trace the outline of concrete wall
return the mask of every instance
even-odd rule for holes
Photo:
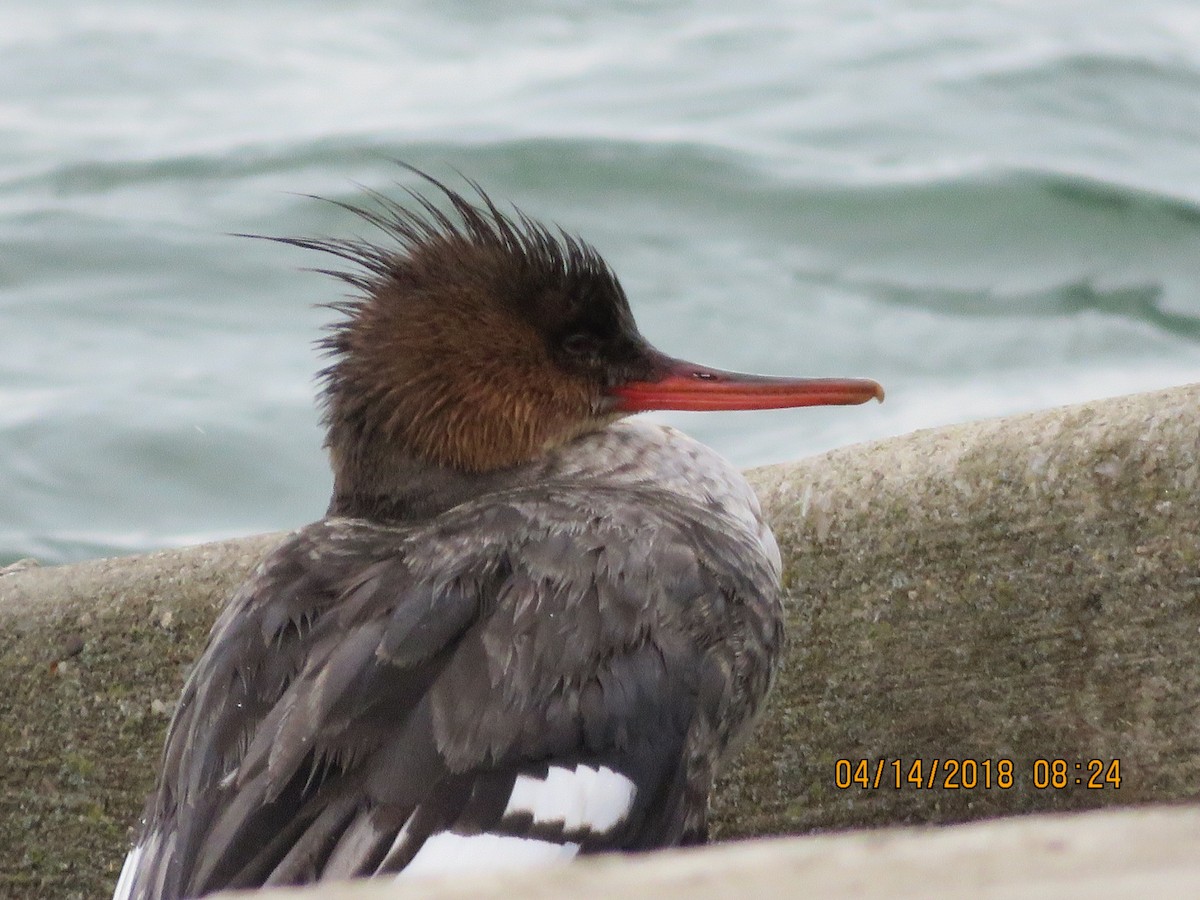
[[[941,828],[890,829],[784,839],[744,841],[694,850],[590,859],[557,869],[459,878],[419,879],[399,883],[361,882],[268,892],[272,900],[557,900],[715,900],[795,897],[816,900],[1003,900],[1127,900],[1132,897],[1192,900],[1200,893],[1200,808],[1097,811],[1073,816],[1032,816]],[[250,900],[258,894],[223,894],[221,900]]]
[[[751,473],[785,551],[790,650],[769,717],[715,797],[715,833],[726,838],[908,822],[945,823],[1005,814],[1196,798],[1200,779],[1200,385],[908,435]],[[212,617],[229,590],[278,536],[260,536],[235,542],[0,575],[0,897],[102,897],[115,879],[131,825],[149,788],[162,735],[187,664],[198,652]],[[838,760],[868,760],[880,786],[838,788]],[[1087,788],[1090,760],[1119,761],[1121,784]],[[946,786],[949,760],[973,760],[977,788]],[[1066,760],[1067,786],[1035,787],[1044,760]],[[897,759],[905,776],[919,759],[926,786],[889,787]],[[999,775],[1011,760],[1012,787],[1002,787]],[[935,758],[941,775],[927,783]]]

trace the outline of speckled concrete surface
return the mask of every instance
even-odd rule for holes
[[[1175,800],[1200,795],[1200,502],[1200,386],[1194,386],[910,435],[752,473],[785,550],[791,646],[773,705],[756,739],[724,782],[715,801],[715,832],[723,838],[904,822],[949,822],[1008,813]],[[0,897],[102,897],[115,879],[129,830],[149,784],[165,725],[187,664],[199,651],[212,616],[233,585],[279,536],[258,537],[148,556],[0,575],[0,748]],[[881,786],[838,788],[837,760],[869,759]],[[1093,760],[1120,760],[1121,787],[1075,785]],[[1062,788],[1034,786],[1040,759],[1065,759],[1068,783]],[[923,763],[924,786],[889,787],[893,760]],[[976,788],[947,786],[948,759],[975,761]],[[1000,786],[999,760],[1012,760],[1013,786]],[[928,771],[936,758],[941,776],[928,786]]]
[[[944,822],[1034,810],[1057,810],[1192,797],[1200,792],[1200,388],[1194,386],[918,433],[758,472],[755,481],[785,550],[790,603],[790,646],[774,712],[716,802],[726,836],[904,822]],[[974,760],[982,783],[983,760],[1013,760],[1015,787],[963,789],[839,789],[835,782],[837,759],[912,760]],[[1092,760],[1120,760],[1121,787],[1076,785]],[[1069,782],[1061,789],[1033,785],[1039,760],[1066,760]]]
[[[822,900],[1017,900],[1125,900],[1132,897],[1191,900],[1200,892],[1200,807],[1104,811],[1067,816],[1033,816],[941,828],[905,828],[797,838],[748,841],[697,850],[674,851],[636,857],[604,857],[557,869],[455,879],[429,879],[397,884],[360,882],[296,890],[221,895],[222,900],[255,896],[273,900],[522,900],[610,900],[723,900],[727,898],[818,898]]]

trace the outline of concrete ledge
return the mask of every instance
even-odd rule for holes
[[[1011,813],[1178,800],[1200,795],[1200,502],[1200,385],[910,435],[751,473],[785,551],[790,652],[768,719],[715,796],[714,829],[718,837],[766,835],[903,822],[949,822]],[[178,551],[0,576],[0,815],[0,895],[59,898],[104,896],[115,879],[130,826],[151,783],[165,726],[186,667],[200,649],[212,617],[233,586],[279,536],[258,537]],[[926,777],[935,758],[944,778],[929,787],[837,787],[838,760],[921,762]],[[1013,787],[951,788],[945,760],[1013,761]],[[1073,782],[1092,760],[1120,760],[1121,784],[1089,789]],[[1039,760],[1065,759],[1071,778],[1062,789],[1036,787]]]
[[[1061,810],[1196,797],[1200,789],[1200,384],[913,434],[756,472],[755,482],[785,550],[791,642],[773,712],[716,799],[721,836],[750,835],[909,822],[946,822],[1040,810]],[[834,782],[837,759],[924,761],[926,773],[932,760],[1013,760],[1019,784],[1013,790],[839,790]],[[1092,759],[1122,761],[1120,789],[1092,789],[1073,781]],[[1072,777],[1065,789],[1038,789],[1032,780],[1039,760],[1066,759]]]
[[[1200,807],[1171,810],[1128,810],[1025,817],[941,828],[886,829],[833,836],[761,840],[629,857],[612,856],[589,859],[558,869],[450,879],[425,879],[399,883],[357,882],[295,890],[222,894],[223,900],[257,897],[285,900],[496,900],[503,898],[595,900],[684,900],[715,900],[733,897],[807,897],[825,900],[1008,898],[1053,898],[1057,900],[1099,900],[1135,897],[1194,898],[1200,881]]]

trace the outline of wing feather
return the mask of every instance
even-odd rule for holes
[[[619,505],[544,486],[465,503],[429,523],[395,528],[351,519],[326,519],[298,532],[277,548],[230,601],[187,685],[169,734],[160,789],[152,799],[131,897],[169,899],[230,887],[399,871],[431,840],[459,847],[439,834],[505,836],[570,845],[583,852],[676,844],[700,833],[713,762],[688,750],[700,729],[709,728],[750,675],[741,671],[739,630],[761,628],[762,612],[777,604],[775,572],[747,530],[721,532],[699,526],[676,496],[647,489],[641,503]],[[531,788],[551,792],[527,810],[512,799],[516,784]]]

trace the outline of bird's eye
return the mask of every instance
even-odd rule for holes
[[[569,355],[580,357],[594,355],[598,349],[597,341],[591,336],[580,332],[567,336],[562,343],[563,348]]]

